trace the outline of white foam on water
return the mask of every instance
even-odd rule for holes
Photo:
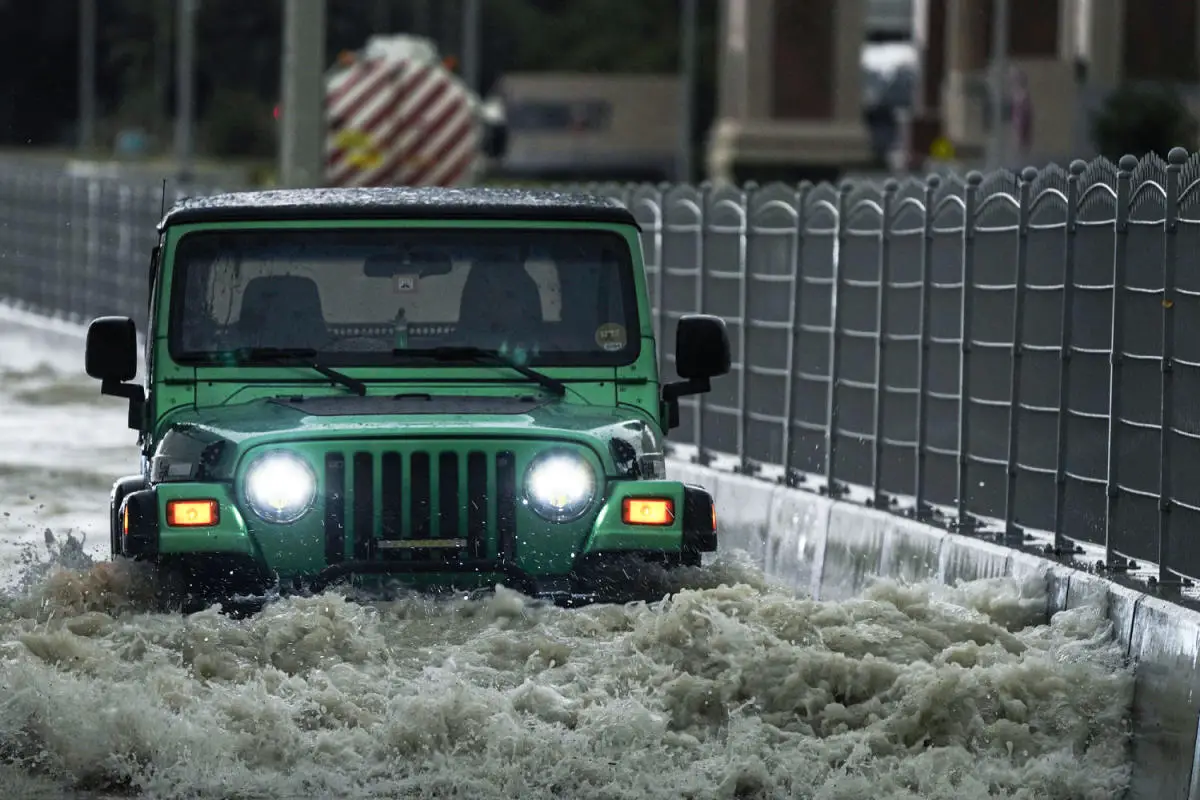
[[[82,373],[81,345],[47,344],[46,334],[0,327],[0,451],[5,567],[19,581],[0,604],[0,780],[13,797],[294,798],[818,798],[825,800],[916,798],[1118,798],[1128,783],[1132,678],[1101,607],[1083,607],[1045,619],[1046,587],[1040,579],[979,581],[962,587],[878,585],[856,601],[833,603],[794,597],[769,585],[756,570],[732,554],[684,577],[688,588],[664,602],[560,611],[503,590],[479,600],[354,602],[337,593],[279,601],[251,619],[234,620],[212,610],[185,617],[149,613],[147,577],[129,564],[106,562],[109,482],[138,463],[121,401],[99,400]]]
[[[82,331],[65,322],[45,321],[34,328],[36,317],[0,307],[0,544],[0,584],[8,584],[19,577],[34,553],[52,539],[61,559],[73,552],[80,557],[105,558],[108,552],[107,497],[115,477],[139,471],[135,432],[127,428],[127,402],[99,394],[99,382],[88,379],[83,371],[84,353]]]

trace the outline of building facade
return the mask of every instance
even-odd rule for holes
[[[919,75],[906,134],[910,165],[918,169],[940,138],[952,143],[956,161],[980,165],[987,152],[991,114],[988,87],[993,47],[994,0],[722,0],[718,118],[710,135],[708,169],[713,179],[740,180],[763,177],[824,179],[871,167],[871,152],[862,106],[861,48],[873,31],[895,26],[897,13],[911,14],[911,39],[919,54]],[[1091,152],[1087,118],[1108,91],[1123,81],[1166,81],[1178,84],[1199,116],[1200,100],[1192,90],[1200,79],[1200,0],[1008,0],[1009,32],[1005,38],[1010,96],[1004,151],[997,156],[1010,167],[1076,157]]]

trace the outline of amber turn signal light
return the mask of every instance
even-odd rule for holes
[[[216,500],[205,499],[203,500],[172,500],[167,503],[166,515],[168,525],[175,527],[200,527],[216,525],[219,518],[219,506]]]
[[[668,498],[625,498],[623,502],[623,520],[625,524],[636,525],[648,525],[661,526],[670,525],[674,519],[674,505],[672,500]]]

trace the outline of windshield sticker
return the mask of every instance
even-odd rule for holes
[[[595,334],[595,340],[598,346],[607,351],[612,352],[622,350],[626,345],[626,333],[625,329],[622,325],[615,323],[606,323],[598,328]]]
[[[416,291],[417,287],[417,275],[398,275],[396,278],[396,290],[399,292],[411,293]]]

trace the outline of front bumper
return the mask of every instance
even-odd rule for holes
[[[499,583],[527,594],[563,605],[629,599],[658,590],[633,575],[601,576],[596,568],[627,559],[650,564],[698,563],[700,553],[716,551],[717,541],[711,495],[706,490],[672,481],[621,481],[611,483],[608,495],[596,514],[556,527],[515,505],[509,528],[487,527],[467,546],[449,547],[425,538],[420,547],[406,548],[404,540],[384,538],[387,532],[380,524],[344,525],[344,508],[314,507],[300,525],[267,525],[241,508],[230,485],[218,483],[166,483],[128,495],[121,504],[120,556],[190,564],[210,563],[226,586],[232,572],[243,578],[249,592],[272,584],[284,591],[317,591],[358,576],[388,577],[418,589],[481,588]],[[670,498],[676,511],[670,524],[654,526],[630,524],[621,517],[625,498]],[[193,527],[173,526],[167,523],[170,502],[211,498],[219,509],[213,524]],[[329,519],[335,521],[334,535],[329,535]],[[359,505],[358,517],[371,519]]]

